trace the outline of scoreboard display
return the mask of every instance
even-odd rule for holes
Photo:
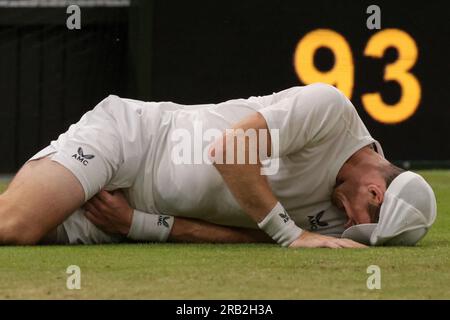
[[[379,1],[375,2],[342,0],[288,1],[205,1],[181,2],[171,1],[155,1],[152,41],[152,97],[156,100],[175,100],[182,103],[216,102],[232,98],[267,94],[293,86],[324,82],[336,86],[351,100],[371,133],[383,146],[387,157],[392,160],[429,161],[448,165],[450,158],[449,125],[450,121],[449,88],[450,62],[450,28],[445,1],[429,1],[425,3],[409,1]],[[379,11],[368,8],[374,3]]]
[[[414,38],[404,31],[392,28],[377,32],[369,38],[362,54],[368,57],[382,59],[387,49],[392,48],[398,53],[395,60],[386,64],[384,71],[384,81],[395,81],[400,88],[400,96],[397,102],[390,104],[383,101],[382,93],[378,92],[364,94],[360,96],[362,105],[367,113],[376,121],[387,124],[396,124],[407,120],[417,111],[421,98],[421,88],[419,80],[411,71],[418,59],[418,48]],[[318,29],[310,32],[304,36],[298,44],[294,56],[294,66],[300,81],[305,84],[317,82],[324,82],[334,85],[344,93],[349,99],[353,99],[353,91],[355,84],[354,74],[355,70],[351,47],[348,41],[340,34],[330,29]],[[321,47],[330,50],[334,60],[333,66],[328,70],[322,71],[315,65],[314,56]]]

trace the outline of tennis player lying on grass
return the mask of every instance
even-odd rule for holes
[[[334,87],[322,83],[303,87],[295,87],[267,96],[233,100],[218,104],[185,106],[169,102],[144,102],[110,96],[24,165],[0,199],[0,244],[71,243],[113,243],[125,241],[258,242],[274,241],[285,247],[360,247],[364,245],[413,245],[423,237],[434,221],[436,214],[436,201],[431,187],[417,174],[400,170],[385,159],[380,145],[370,135],[350,101]],[[247,132],[257,132],[256,144],[254,137]],[[109,192],[120,189],[125,192]]]

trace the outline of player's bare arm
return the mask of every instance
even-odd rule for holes
[[[201,220],[178,217],[174,217],[174,222],[167,240],[169,242],[204,243],[271,243],[274,241],[260,230],[241,228],[223,226],[206,222]],[[107,233],[125,236],[129,234],[132,223],[134,209],[128,203],[126,198],[121,190],[110,192],[103,190],[84,205],[86,210],[85,215],[96,226]]]
[[[245,211],[255,222],[260,223],[274,207],[278,201],[270,187],[266,176],[261,174],[262,165],[259,156],[256,164],[249,163],[250,153],[261,155],[260,150],[261,144],[259,140],[257,146],[258,150],[250,150],[251,146],[249,142],[249,138],[245,136],[245,149],[243,152],[246,158],[245,164],[238,164],[237,153],[238,143],[229,143],[230,139],[237,141],[239,132],[245,131],[249,129],[253,129],[257,131],[263,129],[267,134],[267,149],[266,154],[270,155],[271,147],[272,146],[268,127],[263,116],[257,112],[233,126],[234,131],[224,134],[223,138],[212,146],[210,153],[214,160],[219,153],[226,160],[228,151],[227,146],[231,145],[236,148],[232,152],[235,158],[230,164],[225,161],[215,162],[213,163],[222,176],[231,192]],[[303,247],[355,248],[361,248],[366,246],[351,240],[335,238],[321,235],[302,230],[302,234],[288,246],[292,248]]]

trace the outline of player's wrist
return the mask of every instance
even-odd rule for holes
[[[127,236],[130,232],[132,226],[134,211],[134,209],[130,207],[128,207],[126,211],[125,217],[125,221],[123,225],[122,226],[121,231],[122,235]]]
[[[115,228],[117,233],[123,236],[127,236],[130,232],[132,224],[134,211],[131,207],[126,209],[122,209],[121,220],[117,220],[115,224]]]
[[[259,228],[264,231],[274,240],[282,246],[287,247],[301,236],[303,232],[303,230],[297,226],[296,226],[294,221],[290,217],[287,212],[282,205],[278,202],[262,221],[258,223]]]
[[[128,238],[136,241],[153,242],[166,242],[173,227],[174,219],[172,216],[163,215],[147,213],[137,210],[133,210],[132,214],[132,218],[131,225],[129,231],[127,235]]]

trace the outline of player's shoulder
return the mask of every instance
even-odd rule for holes
[[[329,84],[325,83],[317,82],[319,83],[315,83],[300,87],[297,87],[299,91],[303,94],[308,96],[313,97],[318,100],[332,101],[336,100],[341,101],[344,96],[342,92],[335,87]]]
[[[102,104],[108,104],[123,103],[123,98],[120,97],[116,95],[112,94],[110,94],[99,103]]]
[[[103,101],[111,104],[115,104],[128,105],[126,104],[134,105],[138,104],[141,105],[146,103],[145,101],[128,98],[118,96],[118,95],[111,94],[107,96]]]
[[[101,109],[109,113],[122,112],[119,110],[133,110],[137,108],[141,108],[144,102],[142,101],[125,98],[112,94],[110,94],[105,98],[97,105],[95,109]]]
[[[306,101],[310,102],[314,105],[328,105],[331,103],[341,103],[345,98],[342,92],[330,84],[318,82],[319,83],[315,83],[303,86],[294,86],[278,92],[273,94],[276,96],[276,100],[280,101],[285,98],[297,98]]]
[[[312,101],[314,108],[327,110],[329,109],[335,113],[335,116],[342,115],[352,114],[355,112],[355,108],[348,98],[340,90],[333,86],[329,84],[323,83],[316,83],[303,87],[305,91],[303,96],[308,100]]]
[[[337,117],[343,113],[346,109],[345,104],[346,106],[345,96],[337,89],[333,86],[325,83],[316,83],[299,87],[294,87],[290,88],[291,92],[291,96],[293,99],[292,107],[300,112],[300,113],[309,112],[316,114],[320,117],[320,115],[330,115]]]

